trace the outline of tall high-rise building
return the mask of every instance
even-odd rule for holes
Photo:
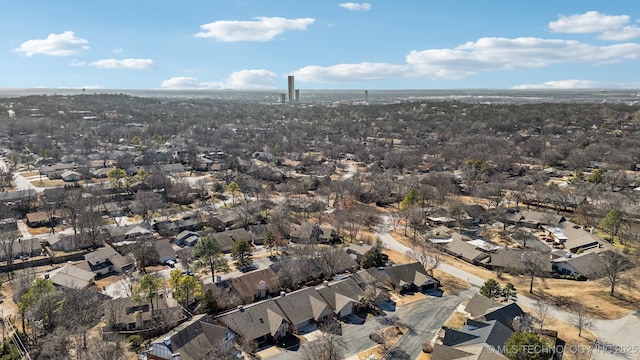
[[[367,104],[369,100],[368,99],[368,90],[365,90],[365,101]]]
[[[295,101],[297,104],[300,100],[300,91],[299,89],[295,89]]]
[[[289,104],[293,104],[294,102],[294,88],[295,90],[294,81],[294,77],[293,75],[289,75],[288,78],[288,96]]]

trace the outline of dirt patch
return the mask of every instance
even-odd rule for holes
[[[402,336],[406,333],[407,329],[406,327],[388,326],[390,327],[383,328],[377,331],[376,333],[380,334],[385,346],[379,345],[373,347],[358,354],[358,360],[368,360],[371,355],[374,355],[377,359],[381,359],[387,351],[386,349],[389,349],[399,341]]]
[[[397,251],[388,249],[384,249],[383,248],[382,253],[388,256],[391,261],[395,264],[406,264],[411,263],[416,261],[410,258],[410,257]]]
[[[104,278],[99,279],[94,281],[96,288],[99,290],[103,289],[125,278],[121,275],[111,275]]]
[[[45,179],[41,180],[37,179],[39,180],[33,180],[32,179],[31,184],[37,187],[61,187],[69,183],[62,181],[64,180],[53,180]]]
[[[400,307],[401,306],[407,305],[417,301],[422,300],[428,297],[427,295],[417,292],[416,293],[410,294],[406,294],[402,295],[395,293],[392,294],[392,299],[396,304],[396,305]]]
[[[471,285],[467,282],[463,280],[453,276],[438,269],[433,269],[433,277],[437,279],[441,283],[440,289],[446,294],[454,294],[470,289]]]
[[[462,328],[462,327],[465,323],[467,318],[465,313],[463,313],[459,311],[454,311],[451,315],[445,322],[443,326],[444,327],[446,327],[458,330]]]

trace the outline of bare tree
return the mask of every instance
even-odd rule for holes
[[[583,330],[588,330],[593,329],[594,324],[592,319],[588,317],[587,313],[587,309],[583,302],[578,301],[571,305],[571,315],[569,319],[569,323],[577,328],[579,333],[580,338]]]
[[[536,329],[540,335],[545,326],[550,326],[555,322],[555,318],[552,317],[552,307],[544,303],[539,300],[537,300],[532,309],[533,322],[536,326]]]
[[[546,270],[550,261],[547,254],[542,253],[537,251],[527,250],[522,253],[521,259],[524,270],[526,274],[530,279],[529,293],[533,293],[533,287],[535,278],[543,274]]]
[[[148,222],[150,214],[153,210],[159,209],[163,207],[164,200],[160,194],[150,191],[138,191],[135,196],[135,199],[131,205],[131,208],[133,212],[142,216],[143,221]]]
[[[442,262],[443,258],[443,252],[439,249],[428,240],[423,244],[414,244],[411,250],[407,252],[407,255],[421,264],[430,275],[433,275],[433,270]]]
[[[629,274],[624,270],[628,270],[631,266],[630,261],[623,255],[615,251],[608,251],[601,256],[603,265],[602,268],[603,282],[610,286],[610,295],[614,296],[617,285],[631,285],[631,280]]]
[[[309,343],[302,351],[302,360],[340,360],[344,359],[345,342],[336,334],[341,331],[339,323],[333,322],[321,327],[319,337],[315,340]]]

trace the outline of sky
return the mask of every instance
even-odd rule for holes
[[[71,0],[3,0],[0,10],[0,88],[169,89],[203,89],[220,90],[287,89],[287,75],[294,75],[296,89],[506,89],[640,88],[640,0],[373,0],[366,2],[344,2],[328,0],[141,0],[78,1]]]

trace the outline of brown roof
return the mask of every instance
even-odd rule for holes
[[[284,327],[288,328],[289,323],[285,315],[272,298],[261,302],[246,306],[230,312],[218,316],[217,319],[226,325],[233,331],[248,340],[257,339],[266,336],[276,336],[280,331]]]
[[[255,270],[234,278],[230,280],[232,286],[240,295],[244,299],[250,299],[253,301],[255,296],[260,290],[260,282],[263,281],[267,291],[272,288],[275,282],[276,274],[271,268],[264,268],[266,269]]]

